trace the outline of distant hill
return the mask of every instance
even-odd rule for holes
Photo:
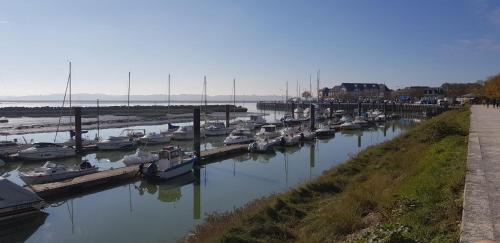
[[[43,95],[37,96],[33,95],[25,96],[0,96],[0,100],[5,101],[58,101],[64,99],[64,94],[51,94],[49,95]],[[84,93],[79,94],[73,94],[72,99],[76,101],[92,101],[98,99],[104,101],[123,101],[127,100],[127,96],[125,95],[90,94]],[[240,95],[236,95],[236,102],[249,101],[259,101],[282,100],[284,97],[279,96]],[[163,101],[167,100],[167,95],[152,94],[154,95],[130,95],[130,101]],[[180,94],[178,95],[171,95],[171,102],[187,101],[201,101],[201,95],[193,94]],[[234,99],[231,95],[217,95],[213,96],[207,96],[207,101],[230,101]]]

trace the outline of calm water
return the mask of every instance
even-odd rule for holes
[[[202,223],[207,213],[222,212],[241,206],[254,199],[276,192],[282,192],[298,184],[306,182],[319,175],[325,170],[340,163],[370,145],[379,143],[393,138],[413,124],[407,120],[402,120],[360,132],[339,133],[333,138],[320,140],[297,147],[278,151],[274,154],[260,155],[246,154],[229,159],[214,162],[198,169],[193,173],[162,183],[150,183],[139,180],[135,182],[53,202],[51,206],[43,210],[44,213],[35,218],[6,226],[0,227],[0,242],[26,241],[31,242],[169,242],[177,240],[194,228],[195,225]],[[122,159],[124,152],[98,152],[84,157],[103,169],[123,166]],[[17,173],[42,165],[43,163],[28,163],[16,162],[0,168],[4,176],[19,184],[24,184],[19,179]],[[223,137],[206,139],[201,149],[222,146]],[[53,139],[54,133],[27,135],[36,140]],[[107,129],[100,132],[103,137],[119,133],[122,129]],[[150,131],[165,129],[164,125],[143,127]],[[77,165],[82,158],[57,161]],[[191,150],[191,142],[178,144]],[[274,120],[274,111],[267,116],[268,120]],[[278,118],[283,114],[277,113]]]

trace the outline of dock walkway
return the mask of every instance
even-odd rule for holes
[[[31,190],[44,199],[49,198],[62,197],[71,194],[81,193],[88,189],[106,185],[114,185],[138,178],[139,166],[127,166],[129,167],[116,168],[74,178],[73,179],[64,181],[33,185],[28,187]],[[248,145],[232,145],[211,149],[206,151],[202,151],[200,158],[202,164],[212,159],[222,158],[239,153],[243,153],[248,151],[247,149]]]
[[[475,242],[483,240],[500,240],[500,109],[490,108],[476,105],[472,107],[471,123],[468,148],[467,169],[465,183],[464,199],[462,219],[462,230],[460,238],[460,242]]]

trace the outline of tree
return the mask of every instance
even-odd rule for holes
[[[493,99],[500,99],[500,74],[495,75],[487,79],[481,93],[488,98]]]
[[[302,98],[306,99],[307,100],[311,98],[312,96],[310,92],[308,91],[304,91],[302,94]]]

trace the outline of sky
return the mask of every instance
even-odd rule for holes
[[[64,93],[68,71],[68,61],[72,62],[73,93],[100,93],[122,95],[127,93],[128,72],[131,72],[131,93],[141,95],[166,93],[168,74],[172,76],[171,87],[173,94],[198,94],[202,92],[203,76],[207,76],[207,91],[209,95],[232,94],[232,79],[236,79],[236,94],[283,95],[288,81],[291,94],[295,93],[298,80],[302,90],[309,89],[309,77],[312,76],[314,90],[316,74],[320,69],[320,87],[330,87],[345,82],[371,82],[384,83],[393,89],[414,85],[438,86],[445,82],[463,82],[479,80],[500,72],[500,1],[494,0],[327,0],[323,1],[315,0],[212,0],[140,1],[118,0],[31,0],[0,0],[0,96],[38,95]]]

